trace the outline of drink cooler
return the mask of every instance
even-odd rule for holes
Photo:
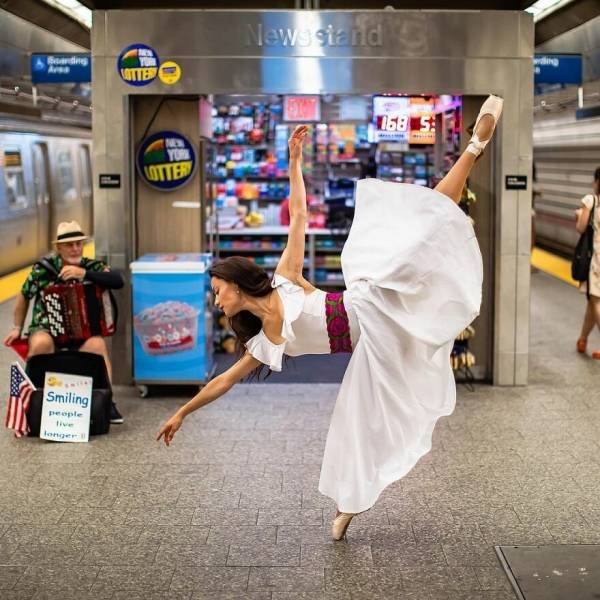
[[[213,310],[208,269],[212,261],[212,254],[173,254],[146,254],[130,265],[132,276],[132,338],[134,379],[143,395],[147,385],[172,384],[204,384],[211,378],[214,371],[213,342]]]

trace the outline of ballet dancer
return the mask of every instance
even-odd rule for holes
[[[164,424],[156,438],[169,446],[186,416],[223,395],[238,382],[265,369],[281,371],[283,356],[353,352],[335,403],[325,449],[318,490],[335,501],[338,509],[332,524],[332,538],[342,540],[353,516],[369,509],[388,485],[404,476],[431,448],[432,431],[439,417],[453,413],[457,391],[449,359],[455,337],[479,315],[483,272],[481,255],[472,224],[458,205],[465,182],[476,160],[490,140],[502,110],[503,99],[492,95],[485,101],[479,113],[469,145],[445,177],[433,190],[421,186],[366,179],[357,182],[355,216],[342,253],[342,268],[347,289],[344,293],[325,293],[303,278],[307,208],[301,166],[303,141],[308,127],[299,125],[289,139],[290,221],[288,240],[272,279],[254,261],[234,256],[217,262],[209,269],[216,305],[223,310],[237,336],[241,358],[228,370],[211,381]]]

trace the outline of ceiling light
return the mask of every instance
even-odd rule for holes
[[[534,22],[538,22],[557,10],[573,1],[571,0],[538,0],[524,10],[534,15]]]
[[[77,0],[43,0],[47,4],[59,10],[80,23],[89,29],[92,27],[92,11]]]

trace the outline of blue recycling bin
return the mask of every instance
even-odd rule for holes
[[[132,276],[133,338],[133,362],[135,383],[139,385],[158,384],[204,384],[211,378],[214,371],[213,342],[213,306],[208,269],[212,261],[212,254],[147,254],[130,264]]]

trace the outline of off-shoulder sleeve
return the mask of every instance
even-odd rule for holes
[[[273,371],[280,372],[282,369],[282,360],[285,348],[285,342],[281,344],[275,344],[269,340],[262,330],[245,344],[249,353],[255,358],[267,366]]]
[[[589,195],[584,196],[581,201],[582,205],[591,210],[594,204],[594,196],[591,194],[587,194]]]
[[[289,342],[295,341],[296,337],[291,324],[300,316],[304,305],[305,293],[302,287],[294,283],[279,273],[275,273],[272,283],[272,287],[278,290],[283,303],[284,311],[284,317],[281,335]]]

